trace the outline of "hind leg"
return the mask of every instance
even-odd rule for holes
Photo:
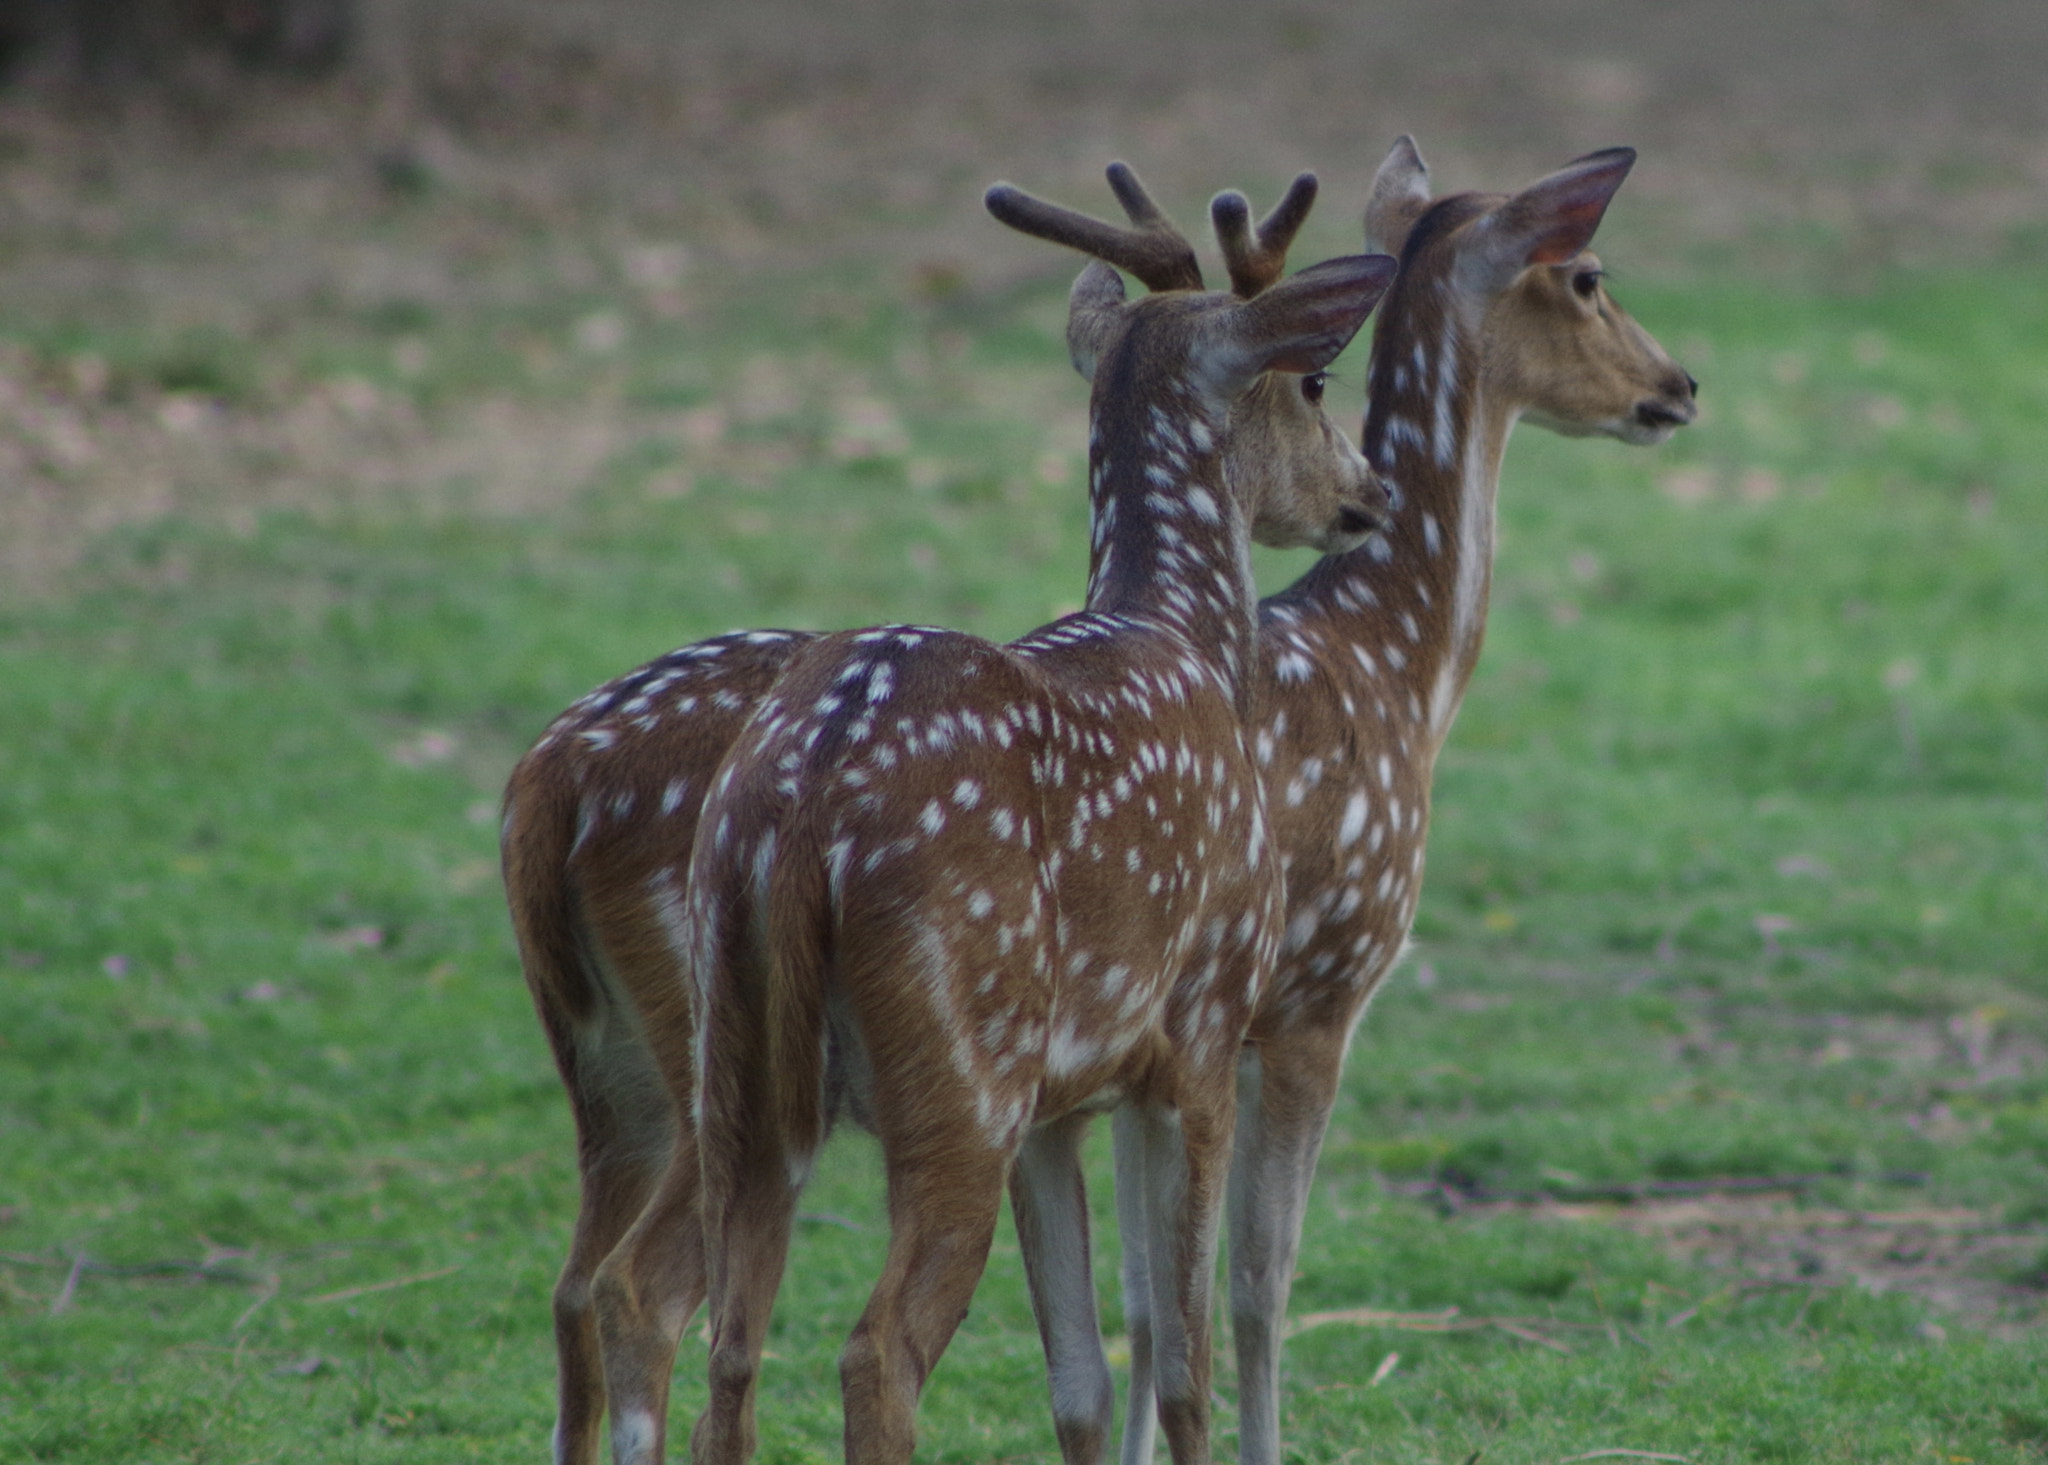
[[[602,1420],[608,1399],[600,1350],[598,1316],[593,1297],[593,1278],[604,1257],[612,1250],[655,1188],[657,1169],[648,1163],[613,1162],[586,1168],[582,1178],[582,1203],[575,1224],[570,1250],[553,1293],[553,1318],[558,1360],[558,1410],[553,1452],[556,1465],[594,1465],[599,1458]]]
[[[1002,1198],[1009,1157],[1007,1152],[966,1145],[922,1145],[923,1154],[889,1153],[885,1139],[891,1231],[886,1267],[841,1356],[846,1465],[907,1465],[913,1452],[915,1407],[927,1379],[967,1311],[985,1264]]]
[[[788,1164],[779,1145],[765,1144],[735,1155],[733,1162],[718,1172],[706,1165],[702,1238],[708,1262],[711,1344],[708,1365],[708,1399],[690,1438],[695,1465],[739,1465],[753,1454],[756,1442],[755,1404],[761,1360],[770,1314],[784,1272],[797,1203],[808,1164]]]
[[[557,1465],[594,1465],[600,1456],[607,1392],[601,1348],[601,1308],[597,1279],[603,1262],[625,1236],[656,1189],[674,1142],[673,1108],[637,1042],[609,1018],[574,1039],[564,1030],[556,1047],[569,1049],[562,1066],[577,1131],[580,1198],[570,1248],[552,1297],[558,1371],[558,1412],[552,1450]]]
[[[659,1462],[663,1457],[669,1395],[676,1349],[684,1330],[706,1293],[704,1237],[697,1144],[688,1131],[679,1136],[669,1167],[631,1228],[597,1270],[593,1291],[605,1384],[612,1416],[613,1459],[619,1465]]]

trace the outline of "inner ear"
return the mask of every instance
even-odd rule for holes
[[[1497,242],[1496,264],[1515,270],[1532,265],[1560,265],[1587,250],[1611,200],[1632,167],[1635,155],[1632,149],[1616,148],[1589,155],[1516,194],[1490,216],[1487,227]]]
[[[1561,207],[1547,222],[1547,227],[1533,237],[1525,262],[1530,265],[1565,265],[1575,260],[1584,250],[1603,217],[1608,199],[1601,197],[1571,202]]]

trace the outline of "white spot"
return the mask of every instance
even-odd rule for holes
[[[1338,848],[1347,848],[1356,842],[1363,832],[1367,818],[1368,808],[1366,795],[1361,789],[1353,793],[1347,802],[1341,819],[1337,837]]]
[[[1064,1024],[1054,1031],[1047,1049],[1046,1061],[1047,1071],[1054,1077],[1068,1077],[1083,1070],[1097,1061],[1103,1054],[1103,1045],[1094,1036],[1084,1039],[1073,1024]]]

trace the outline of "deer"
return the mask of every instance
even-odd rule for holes
[[[1427,168],[1411,136],[1400,137],[1376,172],[1365,217],[1367,247],[1399,255],[1399,272],[1377,315],[1368,368],[1363,448],[1395,496],[1393,523],[1356,550],[1322,558],[1293,584],[1260,605],[1261,714],[1252,739],[1286,873],[1287,920],[1275,974],[1256,1005],[1239,1062],[1237,1122],[1228,1207],[1229,1290],[1238,1377],[1240,1459],[1250,1465],[1278,1465],[1280,1341],[1308,1192],[1354,1030],[1406,946],[1421,886],[1433,771],[1481,652],[1491,575],[1498,483],[1505,446],[1518,419],[1564,433],[1655,446],[1695,418],[1698,384],[1609,295],[1590,241],[1636,157],[1628,147],[1594,152],[1510,195],[1465,193],[1432,200]],[[1132,1260],[1125,1232],[1133,1364],[1123,1458],[1128,1465],[1150,1460],[1142,1257]],[[1117,1152],[1118,1189],[1143,1170],[1133,1145]]]
[[[840,1357],[848,1461],[909,1461],[917,1400],[979,1284],[1004,1191],[1034,1134],[1057,1145],[1092,1113],[1116,1107],[1131,1117],[1149,1271],[1156,1411],[1175,1462],[1200,1465],[1209,1455],[1210,1306],[1242,1037],[1280,942],[1285,892],[1246,729],[1256,710],[1256,596],[1248,563],[1252,518],[1293,513],[1302,538],[1330,549],[1348,535],[1304,485],[1226,476],[1219,444],[1237,400],[1255,390],[1292,394],[1349,342],[1393,275],[1393,260],[1370,254],[1326,261],[1252,296],[1166,291],[1129,302],[1113,268],[1097,260],[1076,281],[1069,348],[1089,380],[1092,553],[1084,610],[1007,646],[959,633],[890,626],[826,636],[792,657],[727,754],[707,798],[683,901],[696,981],[695,1053],[669,1086],[690,1085],[699,1172],[665,1176],[650,1213],[678,1186],[699,1193],[710,1311],[708,1400],[691,1437],[699,1465],[737,1465],[751,1456],[760,1355],[801,1189],[836,1117],[849,1117],[879,1139],[891,1221],[885,1267]],[[1097,232],[1001,184],[988,201],[999,218],[1085,249]],[[1335,482],[1364,482],[1358,452],[1314,414],[1304,418]],[[1055,1427],[1087,1428],[1096,1411],[1069,1414],[1055,1373]],[[607,1387],[621,1400],[637,1392],[615,1369],[607,1340]],[[1042,1307],[1063,1280],[1036,1269]]]
[[[813,633],[770,630],[733,633],[681,648],[603,686],[558,716],[520,763],[508,785],[502,839],[508,897],[530,992],[572,1104],[582,1199],[554,1302],[559,1398],[553,1451],[558,1462],[594,1461],[609,1397],[618,1459],[659,1457],[675,1340],[706,1294],[695,1116],[678,1104],[696,1071],[692,954],[679,872],[689,869],[713,775],[780,674],[820,639]],[[1252,484],[1250,534],[1261,542],[1338,548],[1359,541],[1385,510],[1376,481],[1321,411],[1322,373],[1271,374],[1234,400],[1223,428],[1190,428],[1209,435],[1227,480]],[[1076,1291],[1070,1278],[1086,1278],[1086,1210],[1072,1175],[1084,1119],[1033,1129],[1021,1143],[1012,1188],[1020,1229],[1033,1237],[1026,1269],[1048,1338],[1083,1340],[1055,1369],[1055,1401],[1083,1399],[1085,1419],[1058,1425],[1068,1459],[1099,1459],[1113,1402],[1090,1290]],[[1195,253],[1125,165],[1115,164],[1108,179],[1131,224],[1127,230],[1042,204],[1017,190],[992,189],[988,204],[1006,222],[1119,265],[1156,293],[1202,290]],[[1314,175],[1303,174],[1255,230],[1241,195],[1221,194],[1211,209],[1234,288],[1247,301],[1280,279],[1288,245],[1316,197]],[[1075,322],[1113,319],[1099,264],[1075,287]],[[1117,498],[1105,497],[1094,529],[1096,570],[1106,576],[1115,558]],[[1088,640],[1096,624],[1084,617],[1041,633],[1053,643]],[[1101,351],[1078,333],[1074,364],[1088,375]],[[630,1378],[631,1403],[607,1394],[607,1372]],[[1316,500],[1309,532],[1287,515],[1303,499]],[[1220,511],[1226,501],[1207,488],[1199,502]],[[1029,640],[1017,654],[1045,654]]]

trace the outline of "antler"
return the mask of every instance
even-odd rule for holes
[[[1211,204],[1212,224],[1225,259],[1234,294],[1249,299],[1279,281],[1284,271],[1287,251],[1314,203],[1319,187],[1315,174],[1306,172],[1297,176],[1278,205],[1252,230],[1249,205],[1244,195],[1234,190],[1219,193]]]
[[[1134,171],[1121,161],[1108,166],[1106,178],[1130,221],[1130,227],[1117,226],[1039,199],[1005,182],[992,185],[985,194],[985,205],[996,219],[1026,234],[1069,246],[1129,272],[1154,292],[1205,288],[1192,245],[1147,193]]]

